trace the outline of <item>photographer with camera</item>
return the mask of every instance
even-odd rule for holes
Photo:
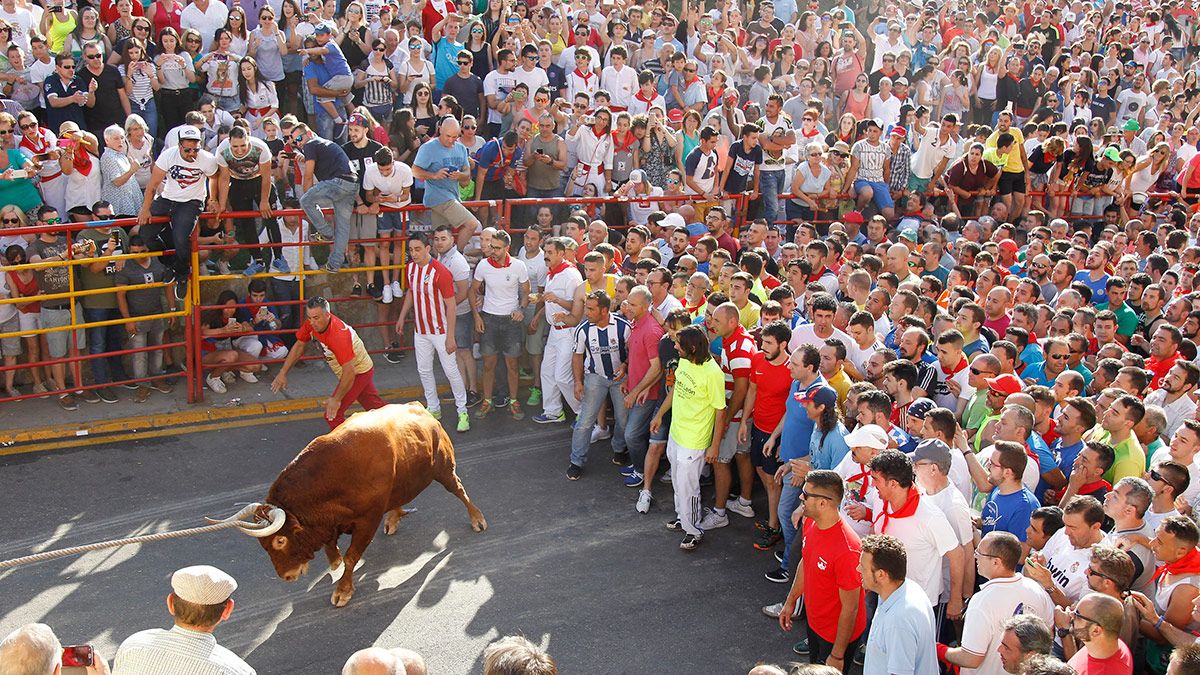
[[[116,275],[123,270],[128,261],[107,258],[129,252],[129,240],[123,228],[102,224],[79,231],[76,235],[78,241],[86,246],[79,257],[92,259],[87,263],[78,266],[77,290],[88,291],[116,288]],[[89,324],[123,319],[118,307],[117,293],[104,292],[84,295],[79,299],[83,309],[83,321]],[[121,323],[87,328],[88,353],[94,355],[122,349],[127,331]],[[129,379],[120,356],[110,356],[89,359],[94,385],[104,385]],[[116,403],[118,399],[110,386],[96,388],[96,393],[104,403]],[[97,202],[92,209],[93,213],[112,217],[111,206],[106,202]],[[137,389],[137,385],[126,385],[126,388]]]
[[[91,645],[63,646],[51,627],[41,623],[29,623],[13,631],[0,642],[0,659],[5,675],[60,675],[64,666],[83,667],[87,675],[108,675],[110,671],[105,660]]]

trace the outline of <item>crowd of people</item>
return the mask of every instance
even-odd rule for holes
[[[168,345],[197,274],[226,275],[227,287],[201,319],[205,386],[218,394],[284,360],[271,388],[280,391],[311,340],[318,340],[339,381],[324,410],[334,428],[354,401],[377,407],[370,341],[396,364],[410,347],[431,414],[453,404],[457,432],[500,415],[571,428],[567,479],[584,479],[590,449],[607,445],[640,514],[660,500],[685,552],[720,544],[722,527],[755,527],[755,548],[776,554],[764,577],[790,590],[763,611],[787,629],[803,613],[808,632],[795,651],[838,670],[929,675],[941,669],[1020,673],[1197,672],[1200,619],[1200,422],[1197,415],[1200,242],[1200,41],[1193,3],[1169,0],[1131,2],[762,0],[744,4],[616,0],[420,2],[106,0],[98,7],[2,0],[0,29],[9,42],[0,66],[0,266],[0,354],[6,367],[49,359],[53,364],[4,370],[7,396],[56,396],[61,408],[169,393],[181,359]],[[299,305],[305,274],[352,275],[352,296],[374,304],[379,332],[362,338],[319,297]],[[74,348],[91,354],[83,369],[61,363]],[[204,247],[193,270],[192,235]],[[451,392],[439,395],[435,362]],[[3,234],[29,225],[39,234]]]

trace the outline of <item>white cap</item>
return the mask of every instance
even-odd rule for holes
[[[188,125],[184,125],[179,128],[178,137],[178,141],[189,140],[203,141],[203,137],[199,129],[189,124]]]
[[[858,447],[866,447],[878,450],[886,449],[889,445],[889,438],[885,430],[878,425],[872,424],[869,424],[858,427],[845,436],[844,440],[847,446],[851,448]]]
[[[676,213],[670,213],[665,216],[661,222],[661,226],[665,229],[672,230],[678,227],[686,227],[687,223],[682,216]]]
[[[630,172],[629,178],[629,182],[639,184],[646,182],[646,176],[644,171],[640,169],[635,169]]]
[[[218,568],[207,565],[198,565],[180,569],[173,574],[171,583],[174,594],[181,599],[194,604],[207,605],[218,605],[227,601],[238,586],[235,579]]]

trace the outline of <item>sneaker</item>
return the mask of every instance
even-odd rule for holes
[[[567,470],[566,475],[569,480],[575,481],[579,480],[582,474],[582,468],[579,466],[574,464],[570,464]]]
[[[33,386],[32,390],[34,394],[39,394],[41,398],[47,398],[49,391],[43,383],[37,383]]]
[[[612,434],[610,429],[605,427],[601,427],[597,425],[592,429],[590,441],[593,444],[601,440],[611,438]]]
[[[531,420],[538,424],[547,424],[564,423],[566,420],[565,412],[561,412],[556,416],[550,416],[545,414],[545,413],[534,416]]]
[[[531,370],[527,368],[519,368],[519,380],[532,380],[533,374]]]
[[[16,398],[22,395],[21,391],[15,387],[8,387],[5,391],[7,396],[11,398]]]
[[[701,536],[689,534],[687,533],[679,545],[680,550],[690,551],[695,549],[701,541]]]
[[[855,654],[853,658],[853,664],[859,666],[863,666],[865,661],[865,646],[860,645]]]
[[[216,263],[217,270],[219,275],[223,275],[227,276],[232,275],[232,271],[228,263],[224,260],[218,260]]]
[[[755,529],[759,531],[764,531],[772,529],[769,524],[769,520],[765,518],[755,520]]]
[[[404,292],[401,286],[400,281],[394,280],[389,284],[391,291],[391,293],[394,299],[399,299],[403,298]]]
[[[236,380],[236,375],[232,372],[227,371],[220,376],[220,379],[226,384],[233,384]]]
[[[637,488],[643,485],[644,479],[643,475],[639,472],[635,471],[624,478],[624,486],[630,488]]]
[[[683,531],[682,525],[680,519],[676,518],[666,522],[666,529],[673,531]]]
[[[472,408],[478,405],[482,402],[482,397],[475,391],[468,390],[466,400],[466,405],[468,408]],[[565,414],[564,419],[565,421]]]
[[[440,409],[429,409],[428,411],[435,419],[440,421],[442,418],[442,414]]]
[[[333,268],[327,263],[319,268],[318,272],[325,274],[338,274],[340,269]],[[361,286],[359,286],[359,290],[361,290]]]
[[[728,515],[724,515],[718,514],[713,508],[706,508],[704,515],[699,525],[700,530],[707,531],[724,527],[729,524]]]
[[[786,583],[791,580],[790,574],[785,568],[776,568],[775,570],[765,573],[764,578],[773,583]]]
[[[98,389],[96,393],[103,402],[107,404],[113,404],[117,403],[119,399],[112,391],[110,387],[103,387]]]
[[[537,406],[541,404],[542,397],[540,388],[536,387],[531,387],[529,396],[526,401],[526,406]]]
[[[513,420],[523,420],[525,416],[522,409],[520,404],[516,400],[512,400],[509,406]]]
[[[632,464],[627,464],[620,469],[619,472],[623,477],[627,477],[639,472],[636,469]]]
[[[206,378],[206,383],[212,391],[219,394],[223,394],[227,392],[227,389],[225,384],[221,378],[210,376]]]
[[[252,373],[244,371],[239,371],[238,375],[244,382],[251,383],[256,383],[260,380]]]
[[[470,429],[469,415],[465,412],[458,413],[458,423],[456,429],[457,432],[462,433],[469,431]]]
[[[58,403],[64,411],[74,411],[78,409],[78,406],[76,398],[73,394],[67,393],[59,395],[58,399]]]
[[[801,656],[809,656],[809,643],[807,637],[797,642],[793,647],[793,652]]]
[[[713,485],[714,480],[712,474],[710,473],[706,475],[702,474],[698,484],[705,487]]]
[[[100,397],[92,390],[83,390],[75,392],[75,396],[87,403],[91,404],[95,404],[101,401]]]
[[[773,619],[778,619],[782,612],[784,604],[783,602],[773,604],[762,607],[762,613],[767,616]],[[802,613],[803,602],[797,602],[796,607],[793,613],[793,617],[799,617]]]
[[[393,302],[394,297],[392,293],[390,285],[383,285],[381,295],[381,301],[385,304],[389,304]]]
[[[253,276],[262,273],[265,269],[263,263],[257,260],[253,260],[243,271],[244,276]]]
[[[669,470],[660,477],[660,483],[667,484],[665,485],[670,485],[672,482],[671,476]]]
[[[187,297],[188,287],[187,280],[186,278],[181,281],[177,280],[174,287],[174,293],[175,297],[178,302],[184,302]]]
[[[280,257],[275,257],[270,266],[272,270],[285,274],[290,273],[290,266],[284,258]]]
[[[139,384],[131,382],[123,382],[120,386],[125,389],[132,391],[138,391],[143,386]]]
[[[783,540],[782,528],[761,530],[753,545],[755,549],[765,551],[773,549],[775,545]]]
[[[494,408],[491,401],[483,401],[479,408],[475,413],[475,417],[478,419],[484,418],[492,412]]]
[[[352,287],[350,295],[356,297],[363,295],[363,288],[360,282],[356,281]]]
[[[401,363],[404,354],[401,350],[398,342],[392,342],[389,346],[388,350],[385,354],[385,360],[391,363],[396,364]]]
[[[631,457],[627,451],[614,452],[612,459],[613,464],[624,467],[631,464]]]
[[[636,511],[643,514],[647,513],[653,500],[651,492],[648,490],[641,490],[635,507]]]
[[[151,390],[147,387],[140,387],[134,397],[134,401],[137,403],[144,403],[149,399]]]
[[[783,552],[778,550],[774,551],[774,557],[781,565],[783,562]]]
[[[726,509],[729,511],[748,518],[752,518],[755,516],[755,512],[750,504],[743,503],[739,498],[729,499]]]
[[[514,400],[509,397],[498,397],[494,396],[492,400],[494,407],[500,409],[508,407]]]
[[[372,282],[367,284],[366,290],[368,295],[374,299],[379,300],[383,298],[383,289],[379,286]]]
[[[309,227],[309,243],[322,243],[331,242],[333,238],[327,237],[314,227]]]
[[[168,394],[173,393],[173,387],[166,380],[153,380],[147,384],[150,388],[161,393]]]

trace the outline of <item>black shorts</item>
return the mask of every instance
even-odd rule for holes
[[[778,469],[780,464],[776,455],[764,456],[763,451],[763,447],[765,443],[770,436],[770,433],[762,431],[755,426],[751,425],[750,434],[750,453],[752,465],[762,469],[765,473],[773,475]],[[778,453],[778,438],[774,450]]]
[[[997,188],[998,194],[1003,195],[1014,193],[1020,193],[1024,194],[1026,189],[1026,172],[1023,171],[1019,173],[1002,172]]]

